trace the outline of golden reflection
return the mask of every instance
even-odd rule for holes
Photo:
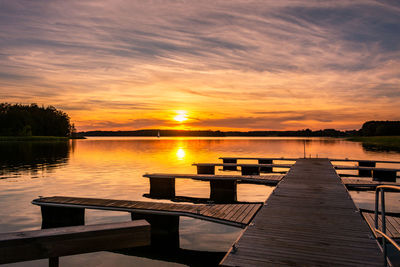
[[[186,154],[183,148],[179,148],[176,153],[176,155],[179,160],[183,160]]]

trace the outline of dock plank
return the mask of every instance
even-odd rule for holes
[[[185,216],[212,221],[220,223],[242,227],[245,227],[251,220],[243,220],[244,217],[248,218],[252,218],[261,207],[262,203],[221,204],[202,204],[198,205],[188,204],[181,204],[154,202],[133,201],[123,200],[88,198],[82,198],[58,196],[47,197],[36,199],[32,201],[33,204],[43,206],[66,207],[72,207],[90,209],[96,209],[122,211],[140,213],[169,214],[177,216]],[[238,218],[240,214],[242,217]]]
[[[155,178],[172,179],[170,178],[179,179],[189,179],[205,181],[224,180],[230,180],[237,181],[243,183],[251,183],[271,185],[276,185],[285,175],[216,175],[194,174],[185,174],[163,173],[155,173],[151,174],[146,174],[142,177],[151,178]]]
[[[371,233],[343,184],[328,159],[299,159],[279,184],[238,241],[221,262],[222,266],[339,266],[382,266],[383,257],[376,241],[370,238]]]
[[[366,189],[375,190],[376,187],[380,185],[389,185],[400,186],[400,183],[390,182],[385,182],[387,181],[382,182],[378,181],[373,181],[371,177],[365,178],[341,177],[342,181],[349,190],[354,189]]]
[[[387,225],[386,233],[389,237],[397,239],[400,238],[400,218],[398,217],[393,216],[389,215],[386,215],[386,227]],[[364,211],[362,214],[372,231],[376,238],[380,238],[382,236],[381,235],[374,232],[373,230],[375,227],[375,216],[373,212],[369,212]],[[379,215],[378,218],[378,226],[381,231],[382,229],[382,222],[381,215]]]

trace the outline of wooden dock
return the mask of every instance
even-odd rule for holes
[[[108,250],[113,250],[150,245],[150,224],[144,220],[138,220],[129,222],[92,225],[64,227],[57,228],[0,234],[0,264],[49,258],[49,266],[58,266],[59,257],[63,256]]]
[[[400,215],[396,216],[386,215],[386,234],[390,237],[395,239],[399,239],[400,237]],[[375,229],[375,214],[372,212],[368,212],[364,211],[363,210],[362,215],[365,219],[371,229]],[[382,230],[382,218],[380,214],[378,217],[378,224],[379,230],[383,231]],[[381,238],[382,236],[378,233],[373,232],[376,238]]]
[[[52,197],[45,197],[33,200],[32,203],[43,207],[68,208],[87,209],[95,209],[117,211],[124,211],[133,213],[158,215],[181,216],[185,216],[240,227],[246,227],[262,205],[261,203],[237,204],[202,204],[198,205],[184,204],[177,204],[154,202],[133,201],[123,200],[88,198],[82,198],[58,196]]]
[[[224,266],[383,266],[383,256],[379,247],[371,232],[334,169],[328,159],[299,159],[279,184],[255,218],[224,258],[220,264]]]
[[[276,185],[282,179],[284,175],[215,175],[193,174],[181,174],[159,173],[152,174],[146,174],[142,176],[148,178],[172,179],[189,179],[205,181],[236,181],[239,183],[264,184],[265,185]]]
[[[342,181],[349,190],[375,190],[377,186],[382,185],[389,185],[400,186],[400,183],[390,182],[386,182],[374,181],[369,177],[362,178],[348,177],[342,177],[341,179]]]

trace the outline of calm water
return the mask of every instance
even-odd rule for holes
[[[302,157],[303,157],[303,144],[305,139],[307,157],[353,158],[358,159],[395,160],[400,161],[400,152],[395,152],[371,150],[358,143],[337,139],[321,138],[304,139],[300,138],[129,138],[120,137],[115,138],[107,137],[56,143],[36,142],[0,142],[0,200],[2,204],[0,211],[0,232],[5,232],[40,229],[41,221],[40,208],[29,203],[35,198],[42,196],[62,195],[67,196],[108,198],[134,200],[151,201],[143,195],[149,193],[149,181],[141,176],[145,173],[167,172],[178,173],[196,173],[196,168],[190,165],[195,162],[219,162],[218,158],[222,156]],[[220,252],[225,252],[240,233],[241,229],[189,218],[180,218],[180,247],[185,250]],[[80,265],[85,266],[130,266],[135,263],[144,266],[177,266],[181,264],[146,258],[106,252],[100,252],[60,258],[60,266]],[[205,182],[182,179],[176,179],[176,195],[209,198],[209,185]],[[238,189],[238,201],[264,201],[274,188],[260,185],[247,185],[239,184]],[[119,212],[91,211],[89,209],[86,213],[86,224],[92,224],[130,220],[130,215]],[[374,194],[370,192],[352,192],[351,195],[360,208],[374,209]],[[388,197],[387,204],[389,211],[400,212],[400,197],[393,194]],[[13,264],[9,266],[47,266],[47,260]],[[168,200],[154,200],[168,202]]]

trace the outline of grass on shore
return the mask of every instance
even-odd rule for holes
[[[346,140],[361,142],[368,145],[380,146],[390,148],[400,149],[400,136],[373,136],[369,137],[351,137]]]
[[[66,141],[70,139],[67,137],[48,136],[47,136],[0,136],[0,141]]]

